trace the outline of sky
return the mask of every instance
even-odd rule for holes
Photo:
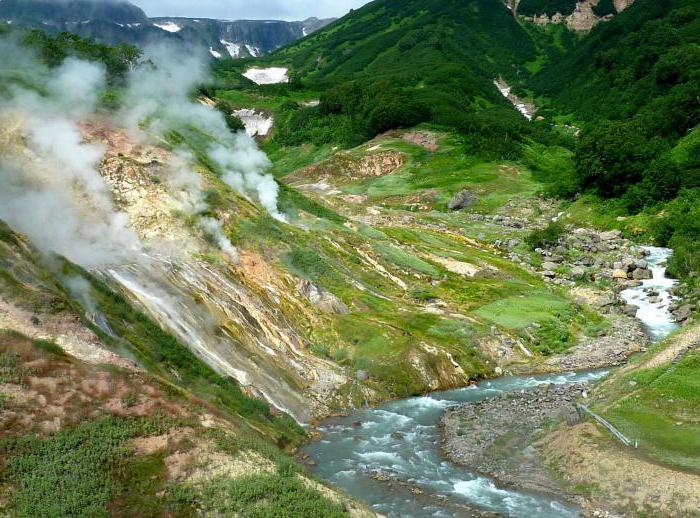
[[[197,0],[130,0],[141,8],[151,17],[164,16],[176,16],[229,19],[265,19],[300,20],[314,16],[320,18],[339,17],[347,13],[350,9],[360,7],[369,1],[367,0]]]

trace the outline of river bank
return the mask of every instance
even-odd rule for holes
[[[544,385],[517,393],[508,393],[477,402],[467,403],[446,409],[439,422],[441,451],[448,459],[492,478],[501,486],[545,493],[581,504],[581,500],[566,492],[558,481],[541,461],[542,436],[558,422],[576,423],[579,419],[576,404],[577,400],[586,396],[591,387],[589,383],[578,382],[566,385]]]
[[[544,387],[506,394],[478,402],[469,402],[446,409],[439,424],[441,452],[451,461],[466,466],[494,479],[502,486],[546,493],[579,505],[585,516],[614,516],[617,510],[628,507],[629,502],[638,502],[665,515],[685,516],[679,509],[690,509],[672,494],[669,498],[663,478],[675,473],[672,469],[637,458],[637,452],[625,449],[591,423],[583,422],[576,409],[576,401],[589,398],[590,393],[597,390],[592,384],[572,384],[559,387]],[[665,277],[665,262],[671,251],[644,246],[645,264],[652,273],[651,278],[628,284],[619,296],[627,302],[651,339],[658,342],[678,328],[677,317],[672,314],[674,280]],[[684,473],[678,480],[684,482],[677,492],[691,496],[700,483],[700,478]],[[692,351],[682,336],[669,344],[669,349],[675,350],[673,342],[679,340],[681,352]],[[603,498],[592,488],[608,486],[607,498]],[[553,358],[558,365],[568,365],[567,356]],[[639,480],[638,485],[628,484],[631,475]],[[595,462],[602,472],[593,468],[581,470]],[[611,459],[616,466],[627,466],[627,470],[613,469]],[[588,348],[579,346],[579,352]]]

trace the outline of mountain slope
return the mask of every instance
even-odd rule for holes
[[[162,41],[202,48],[217,58],[259,57],[310,34],[332,21],[312,18],[302,21],[244,20],[232,21],[207,19],[169,18],[157,18],[149,19],[141,9],[125,0],[70,0],[58,2],[54,0],[6,0],[0,3],[0,19],[17,26],[39,28],[52,33],[67,31],[111,45],[127,43],[141,46]]]
[[[532,57],[533,48],[526,35],[519,27],[504,4],[489,0],[411,0],[403,2],[392,0],[378,0],[358,9],[306,40],[293,44],[277,53],[276,57],[284,60],[305,76],[317,78],[347,77],[360,74],[390,76],[394,79],[412,79],[414,85],[420,83],[422,75],[429,75],[428,67],[438,67],[447,61],[490,76],[503,71],[501,67],[520,64]]]
[[[679,277],[699,270],[696,217],[696,202],[700,185],[700,134],[697,128],[700,123],[700,13],[697,0],[639,0],[613,20],[596,28],[574,48],[560,59],[555,60],[527,81],[527,86],[543,97],[550,109],[541,111],[542,115],[569,114],[569,118],[584,128],[577,150],[576,172],[579,189],[618,200],[623,208],[633,213],[651,209],[659,214],[659,221],[650,228],[650,234],[662,244],[672,243],[676,251],[671,261],[671,271]],[[667,207],[660,205],[675,200]]]
[[[535,58],[535,44],[503,3],[491,0],[411,0],[407,1],[379,0],[368,4],[318,32],[273,54],[266,61],[291,68],[292,81],[322,93],[319,107],[297,110],[284,116],[280,122],[278,135],[283,143],[294,144],[309,138],[319,144],[322,139],[353,146],[391,128],[409,127],[422,122],[431,122],[455,128],[470,136],[473,149],[493,157],[513,156],[513,143],[528,131],[523,117],[513,110],[493,83],[499,75],[516,77],[524,64]]]

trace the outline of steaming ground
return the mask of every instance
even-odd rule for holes
[[[8,93],[0,92],[0,219],[27,236],[41,253],[65,290],[84,308],[86,316],[107,334],[113,334],[93,297],[91,282],[78,275],[62,276],[54,254],[61,255],[103,279],[180,340],[221,375],[232,377],[249,392],[267,400],[271,405],[302,422],[329,411],[322,395],[347,381],[334,365],[306,353],[304,342],[268,298],[239,281],[230,271],[239,268],[239,254],[227,235],[222,213],[208,203],[208,191],[212,186],[211,173],[252,202],[257,202],[276,219],[285,220],[277,205],[279,188],[273,177],[265,172],[272,164],[246,133],[232,134],[218,110],[193,101],[191,95],[197,85],[207,81],[207,63],[163,46],[147,49],[145,59],[129,73],[119,94],[122,108],[113,114],[100,105],[111,86],[104,66],[72,58],[50,71],[23,49],[9,41],[0,41],[0,50],[7,51],[16,80]],[[180,141],[176,135],[185,135],[193,149],[163,144]],[[212,250],[214,244],[222,254],[205,262]]]
[[[27,236],[42,252],[59,254],[90,270],[136,258],[142,247],[137,236],[129,227],[128,217],[114,207],[109,187],[98,171],[105,152],[101,146],[85,142],[80,129],[81,122],[97,117],[98,105],[107,87],[106,71],[102,65],[69,57],[59,68],[50,71],[27,51],[8,39],[0,41],[0,49],[9,62],[8,70],[19,70],[21,80],[0,103],[6,149],[0,172],[5,187],[0,193],[0,217]],[[284,220],[277,208],[278,184],[265,171],[271,164],[251,138],[244,134],[231,135],[221,114],[212,108],[191,101],[190,94],[196,85],[207,81],[207,61],[194,57],[184,57],[178,49],[160,46],[146,49],[146,59],[130,72],[122,97],[122,108],[115,118],[135,139],[164,139],[172,129],[192,128],[216,142],[208,151],[213,162],[219,165],[222,179],[231,187],[245,196],[258,201],[277,219]],[[181,149],[172,161],[168,185],[180,205],[176,208],[195,220],[199,229],[231,260],[237,260],[237,252],[226,235],[223,223],[211,216],[194,157]],[[24,142],[29,152],[12,157],[12,147],[19,149]]]

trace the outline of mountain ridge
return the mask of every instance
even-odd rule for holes
[[[149,18],[143,10],[126,0],[67,0],[59,2],[52,0],[4,0],[0,5],[0,19],[15,26],[37,28],[52,33],[67,31],[110,45],[128,43],[141,46],[162,41],[200,47],[206,50],[215,58],[234,58],[259,57],[310,34],[334,20],[330,19],[324,20],[312,17],[302,21],[258,20],[221,20],[205,18],[165,17]]]

